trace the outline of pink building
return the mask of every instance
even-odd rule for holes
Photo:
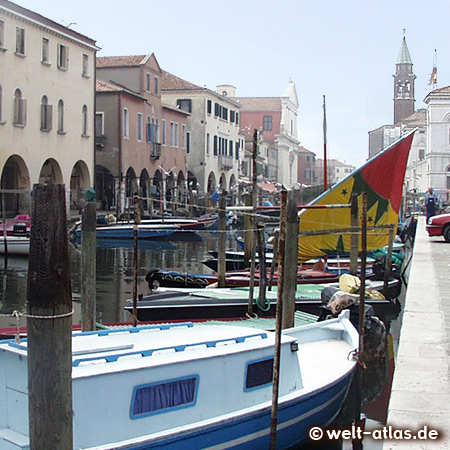
[[[160,88],[161,70],[155,56],[151,54],[146,56],[122,56],[97,58],[96,117],[96,188],[99,200],[103,201],[103,207],[113,207],[118,213],[122,213],[132,205],[133,196],[137,191],[143,199],[146,207],[175,209],[178,203],[184,204],[184,198],[186,174],[186,156],[189,142],[189,138],[186,126],[188,114],[184,111],[165,106],[161,102]]]

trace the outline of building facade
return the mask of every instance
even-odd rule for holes
[[[1,189],[18,190],[24,194],[6,195],[6,209],[8,214],[30,211],[30,192],[35,183],[64,183],[66,192],[66,205],[75,207],[84,201],[84,192],[94,183],[94,115],[95,93],[95,60],[97,49],[95,41],[40,15],[5,0],[0,0],[0,155]]]
[[[260,153],[263,159],[261,163],[267,166],[259,171],[263,174],[268,174],[271,180],[291,188],[295,186],[298,181],[298,164],[299,142],[297,136],[297,120],[298,100],[295,85],[291,80],[281,97],[237,97],[233,86],[227,85],[218,86],[216,90],[241,105],[241,119],[240,128],[242,133],[250,139],[255,129],[260,132]]]
[[[217,188],[232,193],[237,191],[239,174],[240,158],[242,151],[242,137],[239,130],[240,118],[240,105],[226,96],[196,85],[163,70],[162,79],[162,98],[165,104],[188,113],[188,127],[190,134],[190,147],[187,158],[188,187],[190,192],[195,191],[198,196],[205,196],[207,202]]]
[[[188,112],[161,103],[161,88],[162,72],[154,54],[137,56],[120,56],[97,58],[96,153],[96,187],[104,206],[112,207],[120,214],[133,207],[133,195],[138,192],[146,209],[174,210],[187,202],[186,186],[187,180],[186,161],[189,148],[189,133],[187,129]]]
[[[425,160],[427,186],[433,187],[439,194],[442,201],[448,201],[450,189],[450,86],[436,89],[429,93],[425,99],[427,106],[427,136]]]
[[[334,159],[328,159],[327,162],[327,166],[328,188],[345,178],[357,169],[355,166],[349,165],[342,161]],[[323,159],[316,159],[316,173],[318,180],[323,180],[324,172],[324,163]]]
[[[320,181],[317,176],[316,171],[316,154],[312,152],[301,146],[299,147],[298,164],[298,183],[302,186],[310,186],[317,185]]]

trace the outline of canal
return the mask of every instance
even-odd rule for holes
[[[133,297],[133,246],[131,240],[99,241],[96,250],[97,265],[96,296],[97,306],[97,322],[105,324],[131,321],[131,315],[123,309],[127,300]],[[208,259],[210,250],[217,250],[217,233],[205,231],[170,240],[148,241],[139,241],[138,266],[138,293],[146,295],[149,290],[145,277],[148,271],[154,268],[171,269],[182,272],[197,273],[212,273],[201,261]],[[26,306],[28,258],[9,257],[6,268],[4,258],[0,259],[1,282],[0,287],[0,328],[26,325],[24,318],[13,317],[13,311],[25,312]],[[377,428],[385,422],[390,390],[390,383],[393,367],[393,356],[398,338],[401,322],[401,311],[397,310],[385,320],[389,328],[390,351],[387,355],[386,374],[375,374],[373,390],[381,394],[372,402],[364,407],[364,412],[368,428]],[[81,253],[79,245],[70,244],[70,258],[74,313],[74,324],[81,324],[81,306],[80,301],[81,283]],[[307,446],[302,448],[331,449],[339,448],[349,450],[353,447],[350,441],[339,444],[329,442],[316,447]],[[364,448],[368,450],[378,450],[382,448],[382,441],[364,441]],[[227,249],[237,250],[237,245],[231,232],[227,237]]]

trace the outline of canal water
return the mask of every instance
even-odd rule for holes
[[[106,324],[131,321],[131,315],[123,309],[127,300],[132,298],[134,274],[133,263],[133,246],[131,240],[99,241],[96,249],[97,267],[96,291],[97,307],[97,322]],[[179,236],[174,240],[139,241],[138,266],[138,294],[146,295],[149,291],[145,276],[150,269],[157,268],[193,273],[212,273],[201,261],[209,258],[208,250],[217,250],[217,233],[208,231]],[[28,258],[9,257],[6,268],[4,259],[0,257],[0,328],[6,327],[25,326],[25,319],[13,316],[14,311],[24,312],[26,308]],[[381,392],[377,399],[364,408],[368,428],[378,428],[385,422],[387,405],[389,397],[392,365],[387,364],[386,368],[387,372],[373,381],[374,384],[382,384],[373,388],[377,392]],[[80,294],[81,290],[81,254],[79,245],[70,244],[70,258],[74,313],[73,324],[79,324],[81,320]],[[395,350],[399,334],[401,312],[397,311],[386,321],[389,327],[391,348]],[[306,448],[351,450],[352,442],[346,441],[342,443],[325,443],[313,447],[309,444]],[[382,448],[382,441],[366,441],[363,447],[368,450],[378,450]],[[231,232],[227,237],[227,249],[232,250],[239,249]],[[387,357],[388,362],[393,361],[392,352]]]

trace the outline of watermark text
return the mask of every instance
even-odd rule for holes
[[[353,425],[349,428],[343,429],[330,429],[318,427],[314,427],[309,430],[309,437],[316,442],[322,439],[333,440],[361,440],[365,437],[369,437],[375,440],[436,440],[443,435],[439,430],[426,426],[416,430],[412,430],[403,428],[396,428],[392,426],[386,426],[371,430],[366,430],[362,427]]]

